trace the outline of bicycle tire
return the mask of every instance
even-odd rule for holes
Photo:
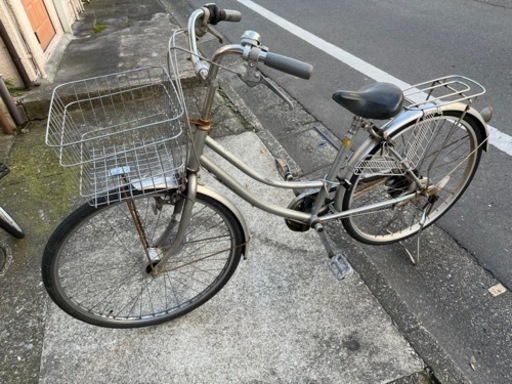
[[[20,239],[24,238],[25,234],[21,228],[17,223],[4,209],[0,207],[0,227],[14,237]]]
[[[462,195],[472,180],[479,164],[482,149],[481,144],[484,136],[479,126],[472,116],[454,111],[450,111],[440,115],[431,116],[423,120],[406,125],[393,134],[391,138],[395,148],[402,156],[409,147],[405,144],[411,140],[416,129],[431,129],[432,137],[425,147],[425,152],[414,170],[419,179],[427,180],[429,186],[437,186],[437,191],[433,192],[437,199],[423,224],[420,221],[429,196],[421,196],[402,205],[398,204],[385,209],[342,219],[342,224],[349,235],[362,243],[373,245],[386,245],[403,240],[434,223],[453,206]],[[410,176],[401,176],[358,172],[349,177],[351,187],[345,194],[342,204],[343,211],[379,202],[408,193],[408,188],[414,184]],[[365,160],[370,160],[381,153],[381,146],[376,146]]]
[[[167,271],[154,278],[148,272],[151,268],[125,202],[94,206],[86,204],[77,209],[60,224],[47,243],[42,260],[42,275],[44,284],[50,296],[59,307],[73,317],[93,325],[115,328],[130,328],[154,325],[177,318],[197,308],[216,295],[232,276],[240,260],[244,241],[242,226],[235,215],[224,205],[215,199],[198,193],[185,240],[176,253],[165,265]],[[170,221],[175,205],[168,202],[161,204],[169,194],[137,195],[133,199],[139,212],[149,243],[160,237]],[[172,233],[168,238],[172,241]]]

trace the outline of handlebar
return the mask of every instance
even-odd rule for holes
[[[208,25],[215,25],[221,21],[227,21],[236,22],[240,21],[242,17],[241,13],[235,10],[224,9],[220,9],[217,5],[210,3],[199,9],[195,10],[189,18],[188,25],[188,29],[189,47],[191,52],[190,57],[193,64],[196,76],[205,81],[210,73],[207,64],[201,61],[197,46],[197,36],[201,37],[208,32]],[[280,71],[305,79],[309,79],[313,69],[312,65],[284,55],[268,52],[261,46],[259,40],[256,40],[249,44],[246,42],[239,45],[224,46],[213,55],[213,61],[218,63],[225,54],[238,54],[243,56],[247,61],[249,56],[246,50],[255,48],[257,51],[257,60],[261,60],[265,65]]]
[[[189,18],[188,23],[188,28],[189,46],[191,53],[190,57],[194,67],[196,75],[203,80],[206,80],[208,73],[208,68],[206,64],[201,61],[197,46],[197,36],[201,37],[207,33],[209,24],[215,25],[221,21],[229,21],[236,22],[240,21],[242,17],[241,13],[235,10],[226,10],[220,9],[216,4],[206,4],[205,6],[194,11]]]

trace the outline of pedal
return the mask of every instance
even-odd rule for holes
[[[343,280],[353,274],[353,269],[342,253],[335,255],[331,257],[328,263],[329,267],[338,281]]]
[[[289,181],[293,179],[293,176],[291,172],[290,168],[288,164],[285,160],[280,158],[276,158],[275,160],[275,164],[278,172],[285,181]]]

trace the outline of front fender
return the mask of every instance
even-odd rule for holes
[[[250,233],[247,225],[243,216],[236,206],[229,200],[216,191],[210,189],[203,185],[197,185],[197,193],[200,193],[218,201],[224,205],[228,209],[232,212],[239,222],[241,227],[243,231],[244,243],[242,250],[243,256],[247,257],[248,248],[250,239]]]

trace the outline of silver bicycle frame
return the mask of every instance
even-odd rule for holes
[[[312,226],[317,223],[323,223],[328,221],[340,219],[355,214],[367,212],[393,205],[414,198],[418,193],[413,193],[383,202],[373,204],[363,207],[321,216],[317,216],[319,211],[324,207],[324,201],[328,194],[327,185],[336,185],[338,189],[344,190],[345,188],[338,182],[333,181],[343,165],[340,161],[335,161],[332,166],[330,171],[325,180],[307,181],[278,181],[266,179],[236,157],[211,138],[207,136],[206,145],[237,168],[255,180],[272,187],[291,189],[311,189],[320,190],[317,195],[312,213],[306,213],[278,206],[261,200],[256,197],[246,190],[239,182],[211,160],[204,153],[200,157],[200,162],[203,167],[211,173],[230,189],[242,198],[253,205],[263,210],[272,214],[306,223]],[[340,194],[337,198],[341,199],[344,194]],[[343,154],[337,156],[343,159]]]
[[[376,146],[380,145],[385,136],[390,134],[405,125],[417,120],[423,116],[424,111],[418,109],[414,110],[409,110],[396,117],[390,124],[383,128],[383,137],[370,136],[356,151],[347,165],[345,162],[345,151],[351,145],[343,146],[332,165],[329,172],[323,180],[311,181],[298,181],[270,180],[262,176],[224,148],[208,135],[211,130],[211,113],[214,99],[217,89],[217,79],[220,63],[225,56],[232,55],[243,55],[246,49],[243,45],[234,44],[221,47],[214,53],[207,76],[202,76],[208,84],[207,94],[200,119],[195,124],[197,129],[192,139],[191,150],[187,165],[187,178],[186,199],[174,244],[166,253],[157,267],[158,270],[178,247],[184,237],[187,226],[190,220],[197,190],[197,175],[201,167],[205,168],[232,191],[251,204],[269,213],[304,223],[319,230],[322,223],[345,218],[357,214],[362,214],[382,209],[416,198],[421,192],[412,192],[399,197],[353,209],[342,211],[341,206],[347,183],[341,183],[337,180],[344,180],[357,165],[360,159],[365,159]],[[238,181],[210,159],[203,153],[205,145],[222,157],[238,169],[252,178],[271,187],[299,190],[318,190],[311,213],[307,213],[279,206],[260,200],[245,189]],[[475,116],[485,125],[477,113],[461,103],[450,104],[451,110],[464,108],[465,113],[469,113]],[[330,213],[325,213],[325,201],[334,190],[333,204],[329,206]],[[189,33],[195,24],[195,18],[191,18],[189,25]],[[338,175],[344,166],[344,174],[338,179]],[[191,55],[192,61],[199,61],[198,57]],[[440,106],[438,111],[442,110],[448,106]],[[196,47],[190,47],[194,53]]]
[[[200,119],[195,124],[197,129],[192,139],[190,154],[187,165],[187,179],[186,198],[174,243],[167,251],[155,269],[155,273],[159,272],[183,240],[189,222],[191,217],[198,186],[197,181],[197,176],[202,166],[231,190],[249,203],[269,213],[293,220],[305,223],[316,228],[323,223],[344,218],[354,214],[359,214],[382,209],[389,206],[415,198],[418,193],[412,193],[383,202],[341,212],[340,208],[345,188],[336,178],[345,163],[345,150],[349,147],[343,147],[338,153],[329,172],[323,180],[309,181],[298,181],[270,180],[262,176],[231,153],[209,136],[211,129],[211,113],[215,95],[218,87],[217,76],[221,60],[227,55],[242,55],[245,48],[237,44],[222,46],[213,55],[207,78],[208,86],[207,94]],[[311,213],[307,213],[279,206],[260,200],[245,189],[238,181],[210,159],[203,153],[206,145],[211,149],[248,176],[271,187],[299,190],[318,190]],[[357,150],[350,159],[358,159],[365,158],[375,146],[379,144],[379,139],[370,136]],[[331,192],[332,187],[336,188],[334,206],[335,213],[317,216],[325,207],[325,201]],[[352,160],[346,167],[345,174],[355,167],[356,163]]]
[[[247,48],[239,44],[232,44],[221,47],[213,54],[210,67],[206,78],[208,89],[200,120],[202,124],[196,126],[197,130],[193,138],[192,149],[187,168],[189,174],[197,174],[202,166],[214,175],[230,189],[245,200],[257,207],[269,213],[306,223],[310,225],[349,216],[354,213],[366,212],[392,205],[413,198],[416,193],[365,207],[338,213],[320,218],[317,216],[324,206],[324,201],[328,197],[331,186],[337,187],[336,200],[333,208],[339,211],[344,189],[336,178],[345,162],[345,147],[339,151],[336,158],[324,180],[310,181],[278,181],[266,179],[225,149],[208,135],[210,129],[211,113],[215,95],[217,91],[217,77],[221,62],[224,57],[231,55],[244,55]],[[261,201],[243,188],[236,180],[202,153],[206,145],[241,171],[256,180],[272,187],[300,190],[314,189],[319,190],[311,213],[305,213]],[[352,157],[353,159],[364,158],[378,143],[378,139],[372,138],[365,142]],[[195,28],[197,19],[202,16],[203,11],[198,10],[189,19],[188,29],[190,36],[195,36]],[[189,185],[187,199],[194,202],[195,193]],[[196,64],[200,61],[198,57],[192,54],[190,59]],[[192,39],[191,51],[196,53],[195,39]],[[350,169],[350,164],[346,169]]]

